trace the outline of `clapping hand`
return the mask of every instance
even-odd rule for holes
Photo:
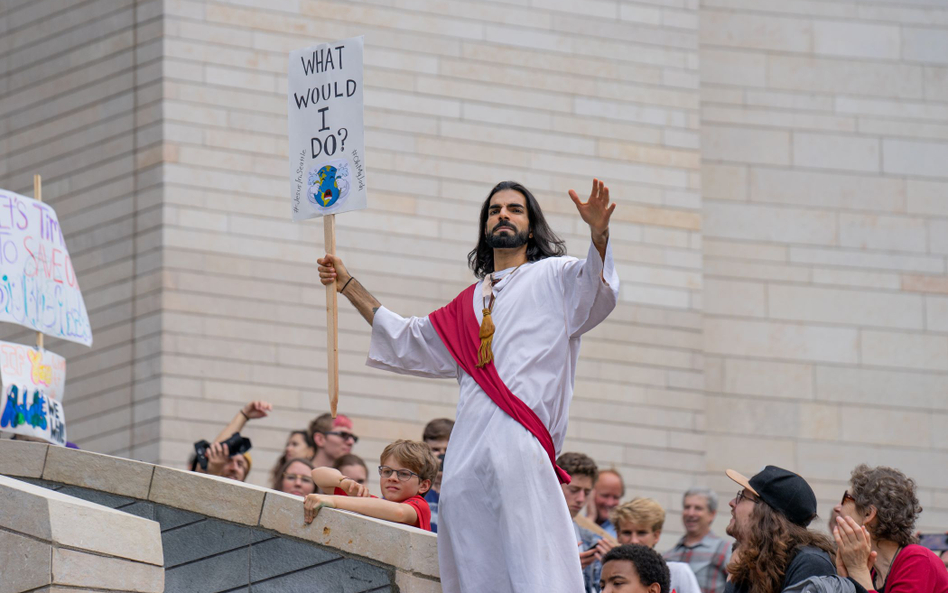
[[[849,577],[858,582],[869,591],[875,589],[870,570],[875,561],[877,554],[872,548],[871,536],[866,528],[858,524],[850,517],[841,516],[837,518],[837,525],[834,529],[834,535],[837,545],[836,565],[840,576]]]

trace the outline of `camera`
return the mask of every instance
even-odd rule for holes
[[[250,450],[252,446],[250,439],[241,436],[239,432],[235,432],[226,440],[221,442],[222,445],[227,445],[231,457],[244,453]],[[192,466],[192,472],[199,463],[202,469],[206,472],[208,464],[207,451],[212,444],[205,440],[194,443],[196,456]]]

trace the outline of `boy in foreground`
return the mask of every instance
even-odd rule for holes
[[[610,518],[617,531],[617,539],[620,544],[638,544],[654,549],[660,540],[665,518],[665,510],[653,499],[638,497],[613,509]],[[671,593],[702,593],[696,577],[687,563],[666,561],[670,576],[669,584]]]
[[[649,547],[634,544],[618,546],[609,551],[602,559],[602,571],[600,579],[600,586],[602,593],[670,593],[669,572],[665,562],[659,554]]]
[[[387,446],[382,452],[379,469],[380,483],[383,499],[370,496],[367,487],[343,475],[336,468],[318,467],[311,472],[314,482],[325,491],[332,491],[334,495],[310,494],[304,500],[304,522],[310,524],[323,507],[347,510],[372,517],[412,526],[430,531],[430,509],[423,496],[429,489],[438,469],[438,463],[427,444],[407,440],[398,440]]]

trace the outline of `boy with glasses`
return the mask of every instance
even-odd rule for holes
[[[383,450],[378,468],[383,499],[370,496],[367,488],[330,467],[318,467],[312,471],[313,480],[322,490],[335,492],[333,495],[311,494],[304,499],[304,522],[311,523],[322,507],[335,508],[351,511],[376,518],[409,525],[430,531],[430,509],[423,496],[429,490],[438,470],[438,463],[427,444],[408,440],[397,440]]]

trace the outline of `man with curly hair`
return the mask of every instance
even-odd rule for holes
[[[806,529],[817,514],[817,500],[811,488],[801,476],[784,469],[770,465],[750,479],[731,469],[727,470],[726,475],[743,487],[730,503],[731,520],[725,531],[737,540],[729,567],[730,579],[725,589],[727,593],[779,593],[811,577],[836,575],[836,568],[830,556],[833,550],[832,544],[826,536]]]

